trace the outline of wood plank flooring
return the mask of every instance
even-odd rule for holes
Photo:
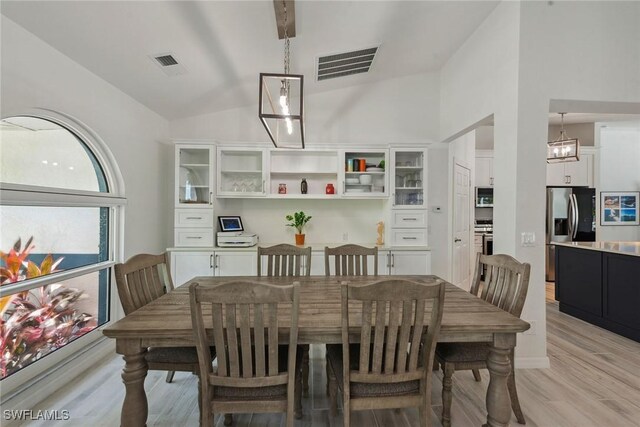
[[[547,329],[548,351],[551,362],[551,369],[516,370],[516,378],[522,407],[529,427],[640,427],[640,344],[591,325],[559,312],[553,297],[552,284],[547,284]],[[106,359],[88,373],[32,409],[37,410],[69,410],[71,419],[64,422],[65,426],[118,426],[124,390],[120,376],[123,363],[118,355]],[[197,426],[198,420],[196,377],[185,373],[177,373],[172,384],[164,383],[164,372],[149,371],[145,385],[149,399],[149,426]],[[454,375],[452,421],[454,426],[478,426],[485,422],[486,416],[484,401],[489,374],[484,369],[481,382],[476,384],[470,372],[459,372]],[[304,418],[295,422],[297,427],[342,426],[341,410],[333,419],[328,413],[328,399],[325,395],[325,367],[323,346],[312,346],[310,375],[311,397],[303,400]],[[365,427],[418,426],[418,415],[416,409],[398,411],[386,410],[353,412],[352,425]],[[276,414],[243,414],[234,416],[234,426],[284,426],[283,416]],[[442,373],[434,373],[432,418],[434,426],[440,426]],[[48,425],[52,422],[31,422],[32,426]],[[216,426],[223,426],[222,418],[217,417]],[[513,415],[511,425],[518,425]]]

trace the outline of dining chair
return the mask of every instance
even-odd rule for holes
[[[294,276],[310,276],[311,270],[311,247],[302,248],[297,246],[286,244],[280,244],[269,247],[258,247],[257,268],[258,276],[262,276],[262,261],[263,257],[267,257],[266,270],[266,276],[271,277]],[[308,344],[299,346],[302,353],[302,393],[304,397],[308,397],[309,393],[309,371],[310,357],[309,352],[310,348]]]
[[[429,426],[431,422],[431,398],[432,370],[435,348],[442,320],[445,291],[444,281],[438,280],[434,285],[400,279],[378,281],[364,286],[354,286],[343,282],[341,289],[342,344],[327,345],[327,357],[330,375],[330,412],[333,417],[337,412],[337,390],[342,391],[344,427],[350,426],[350,410],[359,410],[419,407],[420,426]],[[359,337],[354,340],[353,327],[360,327]],[[430,312],[430,316],[425,313],[426,307]]]
[[[530,264],[519,262],[511,256],[503,254],[491,255],[485,255],[478,253],[476,260],[476,267],[470,293],[477,296],[486,301],[515,316],[520,317],[527,294],[530,272]],[[443,405],[442,414],[442,423],[444,427],[449,427],[451,423],[452,381],[453,373],[457,370],[472,370],[475,380],[481,381],[479,369],[487,368],[487,360],[490,350],[490,343],[439,343],[436,349],[436,362],[441,365],[444,372],[442,396]],[[519,424],[526,423],[519,401],[516,388],[514,364],[514,350],[512,349],[509,357],[511,365],[511,371],[507,383],[512,408]]]
[[[339,276],[345,276],[378,275],[378,247],[369,248],[353,244],[348,244],[332,248],[325,247],[325,275],[330,277],[330,265],[331,267],[330,257],[334,257],[334,275]],[[372,273],[369,273],[367,260],[369,256],[373,256],[373,261],[374,269]]]
[[[127,315],[174,289],[169,270],[168,253],[158,255],[144,254],[135,255],[125,262],[116,264],[114,268],[116,281],[119,297],[126,316]],[[148,349],[145,358],[150,370],[169,370],[165,381],[169,383],[173,380],[175,371],[197,372],[198,364],[198,359],[195,347],[153,347]]]
[[[214,286],[205,286],[195,283],[189,287],[191,315],[199,361],[200,385],[200,405],[202,409],[202,425],[211,426],[215,413],[286,412],[286,426],[293,426],[294,412],[300,408],[295,391],[300,385],[299,365],[300,357],[297,351],[298,329],[299,283],[295,282],[289,286],[276,286],[269,284],[246,281],[230,281]],[[288,326],[289,345],[279,346],[278,337],[283,328],[279,326],[280,310],[290,314],[283,324]],[[212,365],[210,352],[211,338],[218,351],[216,369]]]
[[[267,257],[266,270],[266,276],[272,277],[291,276],[310,276],[311,266],[311,247],[303,248],[287,244],[280,244],[269,247],[258,247],[257,275],[262,277],[262,261],[263,257]]]

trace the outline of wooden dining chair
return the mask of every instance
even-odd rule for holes
[[[271,277],[294,276],[310,276],[311,270],[311,247],[302,248],[297,246],[286,244],[280,244],[269,247],[258,247],[258,262],[257,266],[258,276],[262,276],[262,260],[265,256],[267,260],[266,267],[266,276]],[[308,397],[309,393],[309,371],[310,357],[309,352],[310,348],[308,344],[299,346],[302,353],[302,392],[303,396]]]
[[[476,267],[470,292],[486,301],[515,316],[520,317],[526,298],[530,274],[530,264],[519,262],[509,255],[500,254],[496,255],[485,255],[478,253],[476,260]],[[442,396],[443,405],[442,416],[442,425],[446,427],[451,426],[452,375],[457,370],[472,370],[476,382],[481,380],[479,369],[487,368],[487,360],[490,350],[491,343],[439,343],[436,349],[436,360],[442,367],[444,374]],[[526,423],[519,401],[516,388],[514,364],[514,350],[512,349],[509,357],[511,365],[511,372],[507,381],[512,410],[516,416],[518,423],[522,424]],[[481,278],[484,270],[484,280]]]
[[[139,254],[132,257],[124,263],[116,264],[114,268],[116,281],[119,297],[126,316],[127,315],[174,289],[170,274],[167,252],[159,255]],[[150,370],[165,370],[169,371],[166,378],[166,382],[170,383],[173,378],[175,371],[197,372],[198,364],[198,359],[195,347],[153,347],[148,349],[145,357]]]
[[[303,248],[287,244],[280,244],[269,247],[258,247],[257,275],[262,277],[262,261],[263,257],[267,258],[266,276],[272,277],[289,276],[310,276],[311,266],[311,247]]]
[[[434,353],[442,319],[445,290],[444,281],[438,280],[434,285],[399,279],[376,281],[366,286],[356,286],[343,283],[341,304],[342,320],[342,344],[327,345],[327,357],[330,374],[330,414],[336,415],[337,390],[342,391],[344,426],[350,427],[350,410],[358,410],[418,407],[421,427],[431,425],[431,382]],[[353,327],[360,327],[359,339],[354,340]],[[427,307],[430,315],[426,314]]]
[[[299,402],[295,402],[295,389],[300,387],[299,363],[300,357],[297,351],[298,329],[299,285],[281,286],[245,281],[233,281],[214,286],[205,286],[195,283],[189,287],[192,324],[199,358],[200,386],[200,395],[202,411],[202,425],[211,426],[215,413],[286,412],[286,426],[293,426],[294,411],[299,410]],[[282,324],[288,327],[289,345],[280,346],[278,340],[283,328],[279,326],[280,310],[290,314]],[[209,350],[212,341],[218,350],[217,367],[213,367]]]
[[[333,257],[334,275],[339,276],[355,276],[378,275],[378,247],[369,248],[353,244],[348,244],[332,248],[325,247],[325,275],[330,276],[331,257]],[[373,272],[369,272],[367,258],[373,255],[373,263],[374,267]]]

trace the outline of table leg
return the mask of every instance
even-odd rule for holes
[[[490,375],[490,381],[488,386],[486,398],[487,416],[487,422],[484,426],[493,427],[508,427],[511,415],[511,409],[510,400],[508,392],[507,381],[511,371],[511,367],[509,357],[511,350],[515,345],[515,334],[495,334],[493,343],[487,361],[487,365]]]
[[[145,357],[147,349],[141,346],[140,340],[122,340],[118,339],[116,343],[116,349],[117,353],[122,354],[125,364],[122,373],[122,378],[125,385],[126,392],[122,408],[121,417],[121,426],[125,427],[134,426],[145,426],[148,412],[148,407],[146,394],[144,388],[144,381],[147,375],[148,367]]]

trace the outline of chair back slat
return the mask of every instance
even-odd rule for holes
[[[351,371],[345,361],[344,369],[352,373],[350,379],[345,381],[344,387],[348,387],[348,381],[379,382],[390,382],[405,381],[409,378],[424,378],[423,370],[432,365],[436,341],[442,318],[442,307],[444,300],[444,282],[438,280],[435,284],[427,284],[400,279],[379,281],[366,286],[353,286],[343,282],[342,293],[342,336],[344,357],[348,360],[349,348],[349,328],[354,326],[349,319],[349,301],[362,301],[362,317],[360,321],[360,356],[358,370]],[[419,350],[423,341],[429,351],[423,352]],[[424,322],[429,308],[431,313],[428,323]],[[429,338],[431,342],[424,342],[424,337]],[[375,315],[372,312],[375,305]],[[373,343],[370,342],[373,333]]]
[[[128,314],[149,303],[173,289],[168,264],[168,257],[166,253],[158,255],[140,254],[132,257],[124,263],[119,263],[114,266],[114,270],[118,292],[125,314]]]
[[[250,326],[250,304],[239,304],[238,307],[239,311],[240,333],[242,360],[242,377],[249,378],[253,377],[253,368],[252,345]]]
[[[267,268],[266,275],[269,277],[294,276],[309,276],[311,264],[311,247],[303,248],[286,244],[280,244],[269,247],[258,247],[258,276],[262,276],[262,258],[267,257]],[[303,271],[303,258],[305,262]]]
[[[229,373],[224,373],[220,376],[239,377],[240,375],[239,352],[237,335],[236,312],[236,308],[235,304],[225,304],[226,325],[225,329],[227,341],[227,346],[229,361]]]
[[[518,317],[521,315],[528,289],[530,274],[530,264],[517,262],[513,257],[504,254],[488,255],[478,254],[476,260],[476,271],[470,292],[506,311]],[[484,280],[481,278],[484,270]]]
[[[372,275],[378,275],[378,247],[369,248],[352,244],[348,244],[333,248],[325,247],[325,276],[331,275],[330,270],[331,263],[334,265],[334,275],[341,276],[360,276],[369,275],[368,258],[373,256],[373,262],[374,270]],[[331,262],[330,257],[334,257],[333,263]]]
[[[254,304],[254,326],[255,350],[256,376],[261,377],[266,375],[265,365],[266,362],[265,357],[265,333],[263,313],[263,304]]]
[[[278,328],[277,305],[272,303],[267,305],[267,309],[269,318],[268,335],[268,344],[269,362],[268,375],[278,375]]]
[[[216,354],[218,366],[218,374],[221,375],[228,376],[228,360],[226,346],[226,341],[224,337],[224,328],[221,327],[217,328],[213,328],[214,345],[217,350]],[[212,313],[210,325],[223,325],[223,319],[222,304],[212,304],[211,311]],[[198,336],[196,343],[206,339],[206,334],[203,338]],[[200,305],[197,305],[197,309],[200,310]],[[194,309],[192,303],[192,314]],[[200,321],[197,325],[201,325]],[[203,369],[201,365],[199,369]],[[202,323],[204,326],[204,319]],[[200,319],[201,315],[198,316]]]

